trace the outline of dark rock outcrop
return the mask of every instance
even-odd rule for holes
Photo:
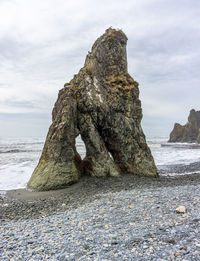
[[[200,111],[195,111],[193,108],[190,112],[188,119],[188,122],[183,126],[177,123],[175,123],[174,127],[171,133],[170,132],[170,137],[169,142],[183,142],[196,143],[200,143]]]
[[[157,176],[157,170],[149,148],[148,147],[140,124],[142,117],[141,103],[138,97],[139,93],[138,84],[127,72],[127,60],[126,49],[127,37],[122,31],[109,28],[94,44],[91,51],[87,56],[84,66],[79,72],[70,82],[65,84],[63,89],[59,93],[58,97],[53,110],[53,122],[49,130],[40,160],[28,184],[28,188],[38,190],[47,190],[60,188],[75,182],[84,174],[98,177],[113,176],[117,176],[126,173],[137,175]],[[76,150],[75,139],[80,134],[86,146],[86,156],[83,161]]]

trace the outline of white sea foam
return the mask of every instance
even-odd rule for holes
[[[159,166],[166,165],[179,164],[183,164],[187,165],[191,163],[198,162],[200,161],[200,147],[198,144],[180,143],[167,143],[167,138],[154,138],[150,139],[147,139],[147,141],[154,157],[156,165]]]
[[[25,164],[12,164],[8,166],[3,167],[5,168],[0,168],[0,179],[1,177],[0,184],[0,189],[2,190],[6,190],[22,188],[26,187],[27,182],[31,176],[33,169],[35,165],[26,166]]]
[[[32,174],[33,170],[37,164],[42,148],[44,142],[44,138],[36,138],[33,137],[29,138],[1,138],[0,141],[0,190],[8,190],[13,189],[22,188],[26,187],[27,182]]]
[[[36,138],[32,137],[30,138],[0,138],[0,191],[14,189],[25,188],[29,179],[30,179],[31,175],[39,160],[42,150],[44,143],[45,138]],[[79,135],[76,140],[76,147],[78,152],[83,159],[85,156],[85,146]]]
[[[43,146],[45,138],[25,138],[21,138],[0,138],[0,190],[7,190],[21,188],[25,188],[28,181],[32,173],[38,162]],[[195,162],[200,162],[200,146],[196,144],[171,144],[167,143],[167,138],[150,138],[152,139],[147,139],[147,141],[154,157],[156,165],[159,167],[175,164],[184,164],[186,165]],[[85,156],[85,146],[80,137],[80,135],[76,140],[76,147],[79,154],[83,159]],[[176,175],[176,173],[172,173],[169,175]]]
[[[179,176],[190,175],[195,173],[196,174],[200,174],[200,171],[196,171],[194,172],[188,172],[178,173],[178,174],[174,172],[172,173],[168,173],[167,176],[174,177],[176,177],[178,175]]]

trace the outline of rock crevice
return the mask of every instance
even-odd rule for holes
[[[64,187],[77,181],[82,174],[100,177],[111,176],[118,176],[124,173],[139,175],[157,176],[157,170],[149,148],[148,147],[140,124],[142,117],[141,103],[139,99],[139,94],[138,83],[128,74],[126,49],[127,37],[122,31],[109,28],[94,44],[91,51],[87,56],[84,66],[79,72],[70,82],[65,84],[63,89],[60,91],[52,113],[52,124],[49,130],[40,160],[28,184],[28,188],[39,190],[49,190]],[[82,160],[75,147],[75,138],[80,134],[86,146],[86,157]]]

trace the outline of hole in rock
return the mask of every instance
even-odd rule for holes
[[[83,160],[86,155],[86,148],[84,143],[82,139],[81,140],[81,135],[79,134],[76,138],[75,143],[76,149],[79,154],[81,156],[81,160],[82,158]]]

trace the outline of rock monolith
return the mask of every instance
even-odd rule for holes
[[[169,142],[181,142],[196,143],[200,143],[200,111],[195,111],[193,108],[190,112],[188,119],[188,122],[184,125],[180,125],[179,123],[175,123],[174,127],[171,133],[170,132],[170,137]]]
[[[122,31],[109,28],[102,36],[95,41],[91,51],[87,55],[84,66],[74,78],[68,83],[59,92],[58,98],[53,109],[52,120],[40,160],[32,175],[28,183],[28,188],[41,191],[61,188],[78,181],[82,175],[89,175],[98,177],[117,176],[128,173],[136,175],[149,176],[157,176],[157,170],[150,150],[147,145],[141,126],[142,113],[141,104],[139,97],[138,83],[128,74],[127,67],[127,56],[126,51],[127,37]],[[82,160],[76,149],[75,140],[79,133],[86,146],[86,157]]]

